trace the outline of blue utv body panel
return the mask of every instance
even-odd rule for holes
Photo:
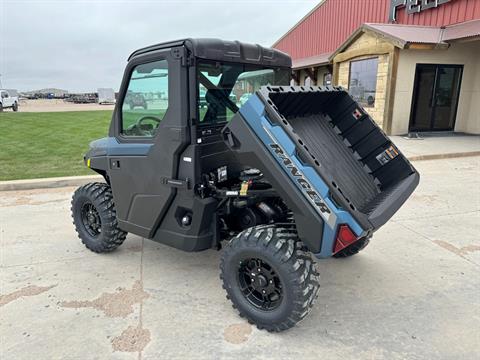
[[[94,141],[90,143],[90,156],[146,156],[152,147],[153,143],[121,143],[114,137],[106,137]]]

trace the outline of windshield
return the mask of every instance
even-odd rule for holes
[[[201,62],[198,66],[197,76],[198,82],[198,98],[197,100],[199,119],[200,124],[214,124],[229,121],[242,105],[247,101],[250,96],[262,86],[267,85],[285,85],[290,83],[290,69],[286,68],[268,68],[256,65],[212,62]]]

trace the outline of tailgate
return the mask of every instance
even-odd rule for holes
[[[263,88],[250,98],[224,130],[225,137],[231,148],[251,166],[256,166],[264,172],[279,193],[291,207],[295,196],[303,196],[319,217],[322,228],[314,221],[299,224],[297,218],[308,214],[297,215],[293,209],[300,238],[311,237],[312,230],[302,227],[316,227],[323,235],[317,248],[321,256],[331,256],[333,242],[339,225],[346,224],[359,236],[367,236],[389,220],[411,194],[419,182],[419,175],[408,161],[362,108],[342,88],[330,87],[272,87]],[[286,185],[286,181],[292,182],[297,191],[293,197],[291,187]],[[275,171],[271,167],[281,167],[283,176]],[[246,138],[254,136],[256,141]],[[262,157],[267,157],[274,161],[268,161]],[[314,241],[308,238],[308,244]]]

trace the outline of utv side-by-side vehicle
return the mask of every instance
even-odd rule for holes
[[[291,58],[280,51],[240,42],[211,39],[186,39],[151,46],[135,51],[129,58],[107,138],[92,142],[84,159],[87,166],[105,178],[105,183],[91,183],[79,188],[73,195],[72,212],[75,226],[81,240],[90,250],[99,253],[112,251],[122,244],[128,232],[187,251],[223,248],[220,265],[221,278],[228,297],[241,315],[262,329],[280,331],[290,328],[306,316],[316,299],[319,287],[314,258],[346,257],[356,254],[368,244],[373,233],[389,220],[415,189],[419,181],[419,174],[365,111],[344,89],[337,87],[291,86]],[[144,98],[144,106],[131,106],[129,93]],[[250,96],[243,104],[235,102],[243,97]]]

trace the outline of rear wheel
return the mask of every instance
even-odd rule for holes
[[[18,110],[18,104],[19,103],[15,102],[12,107],[12,110],[15,112],[19,111]]]
[[[0,112],[3,112],[3,105],[4,104],[0,103]]]
[[[79,237],[84,245],[89,249],[97,253],[109,252],[114,250],[123,243],[126,237],[127,233],[118,228],[116,213],[110,186],[104,183],[90,183],[77,189],[72,197],[71,208],[74,225]]]
[[[368,245],[370,241],[370,237],[366,237],[359,240],[350,245],[333,255],[333,257],[338,258],[343,258],[352,256],[358,253],[362,250]]]
[[[317,296],[319,288],[318,277],[313,259],[294,231],[272,225],[264,225],[247,229],[230,241],[223,252],[220,267],[223,286],[227,293],[227,298],[231,300],[235,309],[251,323],[256,324],[259,329],[265,329],[272,332],[279,332],[292,327],[308,314]]]

